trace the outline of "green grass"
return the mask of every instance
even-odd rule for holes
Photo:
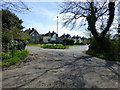
[[[10,53],[6,53],[6,57],[5,57],[5,53],[3,54],[4,56],[1,57],[5,59],[2,60],[2,64],[0,61],[0,65],[1,64],[4,66],[8,66],[13,64],[17,62],[18,61],[22,60],[30,53],[26,50],[21,50],[23,51],[17,50],[15,53],[14,57],[12,58]],[[8,56],[8,54],[9,54],[9,55]]]
[[[95,57],[108,60],[111,61],[119,61],[120,63],[120,56],[116,55],[118,56],[111,54],[113,55],[106,53],[93,53],[88,51],[85,53]]]
[[[56,49],[68,49],[70,47],[68,46],[64,46],[61,44],[41,44],[40,47],[43,48]]]
[[[27,44],[27,46],[39,46],[41,44]]]
[[[86,46],[84,45],[67,45],[71,47],[82,46]]]

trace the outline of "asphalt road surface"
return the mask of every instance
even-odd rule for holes
[[[29,46],[27,46],[26,49],[30,51],[30,54],[21,62],[19,62],[14,65],[3,71],[2,75],[3,81],[2,87],[5,88],[116,88],[120,87],[120,80],[119,78],[120,74],[119,69],[120,63],[113,61],[108,61],[89,56],[82,52],[88,49],[88,46],[84,46],[72,47],[69,49],[62,50],[60,49],[43,49],[39,47]]]

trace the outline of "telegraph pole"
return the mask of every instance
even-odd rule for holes
[[[58,33],[58,15],[57,17],[57,35]]]
[[[118,34],[120,34],[120,10],[119,12],[120,5],[120,1],[118,4]]]
[[[58,15],[57,17],[57,35],[58,33]],[[56,37],[56,42],[57,40],[56,45],[58,42],[58,37]]]

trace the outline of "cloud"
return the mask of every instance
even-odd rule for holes
[[[56,17],[56,12],[51,11],[41,7],[42,8],[36,9],[35,8],[34,14],[38,16],[43,16],[47,18],[54,18],[55,15]]]
[[[86,33],[81,30],[70,30],[70,28],[66,28],[64,27],[63,29],[62,25],[59,25],[58,28],[58,35],[60,36],[64,34],[70,34],[71,36],[78,35],[84,37],[82,36],[87,36],[85,35]],[[45,31],[53,31],[57,32],[57,26],[55,25],[51,25],[48,27],[49,29]]]
[[[26,24],[28,25],[23,25],[27,27],[23,30],[25,30],[29,28],[35,28],[39,33],[40,34],[44,34],[50,31],[52,32],[53,31],[57,32],[57,26],[55,24],[51,25],[47,25],[47,26],[41,23],[42,22],[37,23],[39,22],[28,21],[30,22]],[[58,28],[58,32],[59,36],[63,35],[65,33],[66,34],[70,34],[72,36],[77,35],[82,36],[86,36],[86,33],[81,30],[70,30],[70,28],[63,28],[62,25],[59,25]],[[34,27],[32,26],[30,25],[34,25]]]

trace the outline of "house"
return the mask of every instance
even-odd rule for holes
[[[72,39],[70,34],[65,34],[67,35],[63,34],[64,35],[60,36],[60,39],[61,41],[65,39]]]
[[[81,37],[77,35],[78,36],[73,36],[72,39],[73,39],[75,44],[79,43],[83,44],[87,44],[89,42],[87,38],[83,37]]]
[[[28,40],[29,43],[34,43],[38,44],[40,41],[40,36],[36,29],[32,28],[33,29],[28,28],[30,29],[25,30],[25,33],[31,36],[31,39]]]
[[[81,37],[77,35],[78,36],[73,36],[72,39],[73,39],[75,44],[78,43],[82,43]]]
[[[81,40],[83,44],[87,44],[88,43],[88,39],[84,37],[81,37]]]
[[[43,43],[47,43],[56,42],[58,37],[58,34],[57,33],[53,31],[51,32],[49,31],[48,33],[41,35],[41,37],[43,41]]]

